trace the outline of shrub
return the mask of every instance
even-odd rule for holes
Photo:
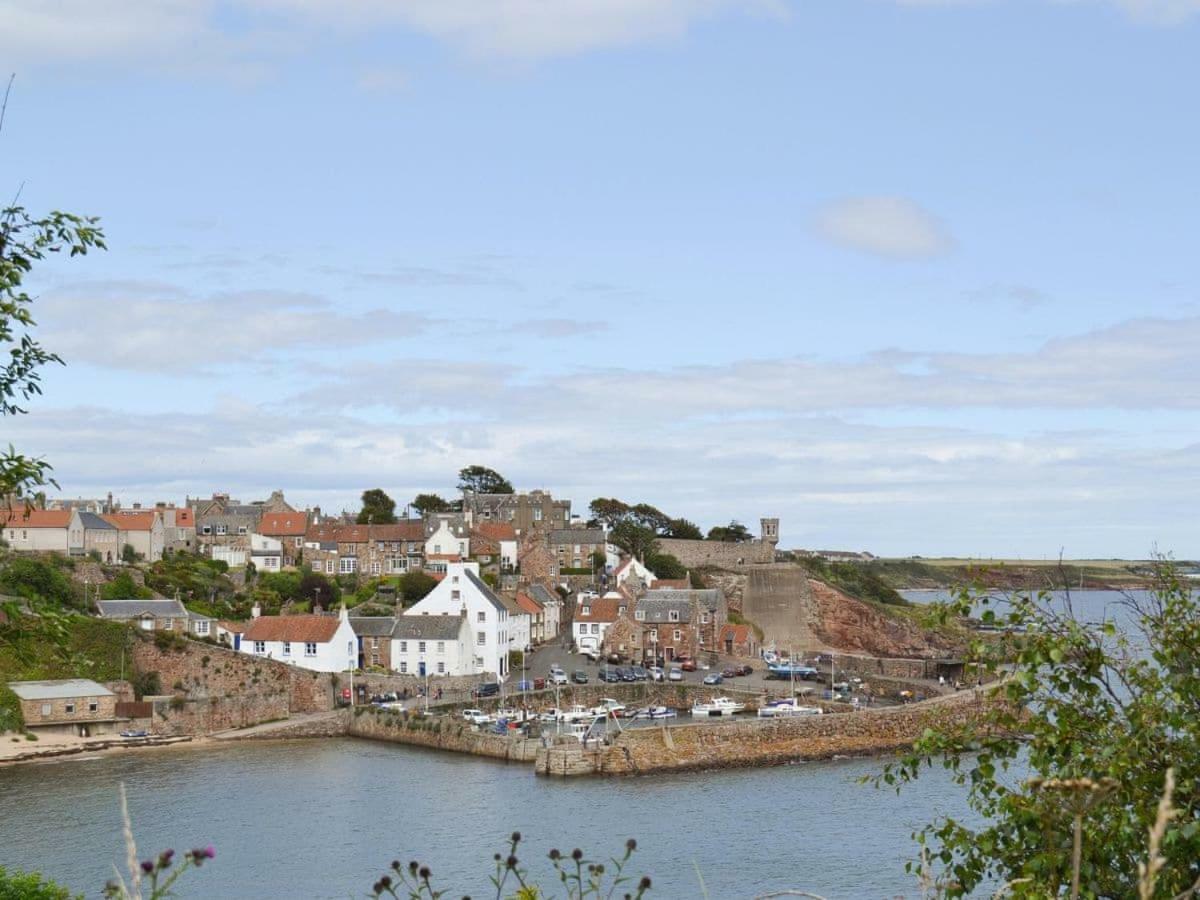
[[[147,696],[153,696],[161,694],[161,683],[159,673],[154,671],[136,673],[131,680],[136,699],[140,700]]]
[[[74,900],[82,900],[82,895],[72,895],[68,889],[51,881],[44,880],[40,874],[15,870],[11,871],[0,865],[0,900]]]

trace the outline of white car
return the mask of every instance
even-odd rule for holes
[[[469,708],[462,711],[462,715],[463,719],[475,725],[482,725],[489,724],[492,720],[492,718],[479,709]]]
[[[672,666],[669,671],[668,680],[671,681],[683,681],[683,673],[681,668],[677,666]]]
[[[565,685],[569,683],[569,680],[565,672],[560,669],[558,670],[550,670],[548,677],[548,683],[555,685]]]
[[[660,682],[664,681],[665,675],[662,667],[656,666],[647,667],[647,671],[652,681]]]

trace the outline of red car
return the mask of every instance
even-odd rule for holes
[[[739,676],[746,676],[752,674],[753,670],[751,666],[747,664],[742,664],[735,667],[735,673]]]
[[[675,660],[683,671],[692,672],[697,671],[697,664],[694,659],[686,658],[682,660]]]
[[[546,682],[545,678],[535,678],[533,681],[534,690],[544,690],[546,687]]]
[[[733,678],[742,673],[737,668],[730,666],[731,667],[726,667],[722,670],[721,674],[723,678]]]

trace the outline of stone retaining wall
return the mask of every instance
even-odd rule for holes
[[[526,763],[533,762],[542,743],[540,739],[504,736],[476,730],[463,720],[440,716],[428,718],[394,711],[360,707],[354,710],[346,733],[352,736],[431,748]]]
[[[920,704],[800,718],[737,721],[715,725],[689,724],[626,731],[596,751],[562,745],[545,748],[536,756],[535,769],[539,774],[558,775],[603,774],[619,775],[771,765],[843,755],[891,752],[910,746],[927,728],[950,725],[977,717],[986,703],[995,702],[973,690]]]

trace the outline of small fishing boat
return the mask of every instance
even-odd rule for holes
[[[821,708],[800,705],[793,700],[785,700],[774,701],[758,709],[758,716],[762,718],[779,718],[801,716],[818,715],[822,714]]]
[[[577,704],[559,713],[559,721],[568,724],[593,719],[597,714],[585,707]]]
[[[722,696],[714,698],[707,703],[698,701],[692,706],[691,713],[692,717],[712,717],[732,715],[745,709],[745,704],[737,702],[727,697]]]
[[[625,705],[614,699],[610,698],[603,698],[597,706],[591,709],[592,714],[598,716],[618,716],[623,714],[626,708]]]
[[[654,720],[661,719],[672,718],[676,716],[676,710],[663,706],[649,706],[636,712],[634,717],[638,719],[650,719]]]

